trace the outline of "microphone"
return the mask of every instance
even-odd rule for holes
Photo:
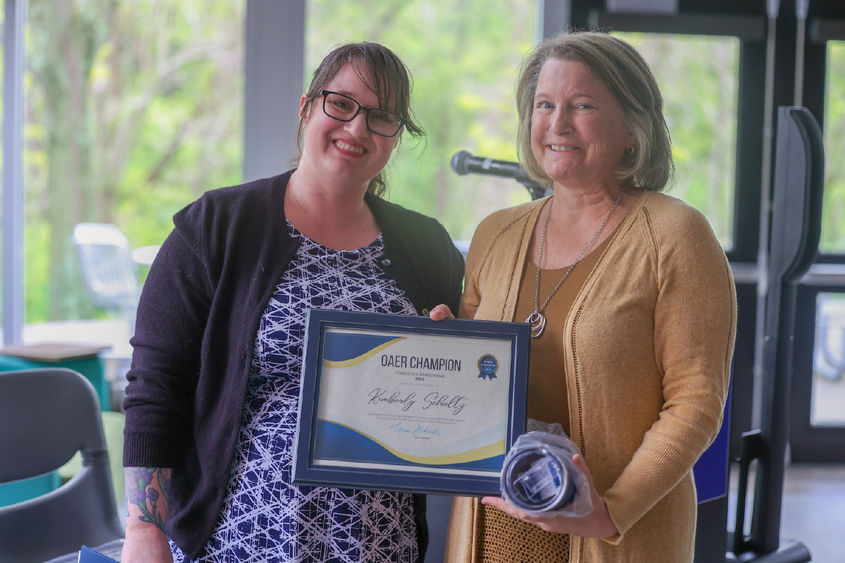
[[[538,199],[547,195],[548,190],[539,183],[531,179],[517,162],[503,161],[490,158],[474,156],[470,152],[463,150],[455,153],[450,160],[450,164],[453,171],[460,175],[465,175],[471,173],[483,174],[514,179],[525,187],[531,195],[532,199]]]
[[[495,160],[491,158],[474,156],[468,151],[462,150],[453,155],[450,162],[452,168],[458,175],[465,175],[471,173],[484,174],[517,179],[527,179],[527,175],[518,163],[514,162]]]

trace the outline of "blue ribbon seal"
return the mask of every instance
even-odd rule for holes
[[[496,372],[499,366],[499,363],[495,356],[491,354],[484,354],[479,358],[477,363],[479,370],[479,378],[492,380],[496,378]]]

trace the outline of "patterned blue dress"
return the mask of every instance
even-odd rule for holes
[[[289,234],[302,240],[296,255],[283,275],[263,315],[257,335],[235,459],[217,524],[199,561],[251,561],[354,562],[415,561],[418,551],[412,494],[403,493],[291,485],[292,458],[297,418],[305,318],[310,308],[416,314],[413,306],[401,289],[377,265],[384,251],[381,235],[367,247],[349,251],[331,250],[307,238],[288,222]],[[174,562],[192,561],[171,541]]]

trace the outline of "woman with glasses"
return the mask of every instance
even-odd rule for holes
[[[423,315],[440,302],[458,306],[463,272],[463,259],[439,222],[382,200],[385,185],[382,172],[405,129],[414,137],[423,134],[410,112],[410,78],[402,62],[387,48],[370,42],[339,46],[322,61],[300,102],[299,159],[296,169],[271,178],[209,192],[174,216],[175,227],[152,265],[139,306],[132,367],[125,402],[126,422],[124,454],[129,510],[122,561],[351,561],[422,561],[425,550],[424,504],[414,494],[292,485],[291,478],[305,321],[310,307]]]

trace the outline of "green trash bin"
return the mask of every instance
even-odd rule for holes
[[[71,369],[78,372],[88,379],[94,387],[100,401],[101,410],[105,411],[110,410],[110,393],[109,384],[105,377],[104,371],[99,353],[109,347],[103,346],[56,343],[42,343],[38,344],[10,346],[0,350],[0,371],[21,370],[48,367],[59,367]]]

